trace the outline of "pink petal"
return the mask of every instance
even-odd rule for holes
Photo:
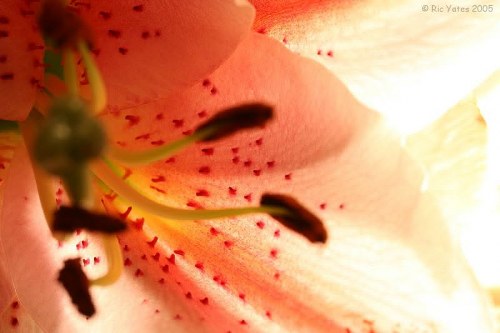
[[[420,3],[412,1],[366,1],[362,3],[330,1],[285,1],[275,2],[252,0],[257,12],[254,29],[280,41],[292,50],[321,63],[338,75],[361,101],[374,109],[387,115],[400,127],[406,130],[418,129],[436,119],[483,81],[499,66],[500,50],[497,46],[500,35],[499,13],[493,5],[489,7],[475,1],[463,1],[448,4]],[[452,12],[452,8],[462,8],[468,12]],[[436,12],[440,8],[445,12]]]
[[[17,120],[23,120],[32,108],[38,90],[42,83],[41,79],[43,71],[43,44],[36,28],[35,12],[37,5],[30,1],[23,2],[12,0],[4,0],[0,6],[0,103],[2,107],[0,111],[0,119]]]
[[[211,1],[196,3],[183,1],[179,2],[151,1],[140,2],[129,0],[125,1],[93,1],[89,4],[82,2],[77,7],[91,25],[96,39],[96,48],[97,62],[103,74],[109,97],[110,108],[120,108],[161,98],[178,89],[189,85],[202,78],[216,68],[230,55],[241,40],[248,32],[254,17],[254,9],[245,1]]]
[[[189,311],[184,303],[184,295],[179,292],[173,279],[161,284],[157,281],[164,276],[167,281],[169,276],[141,259],[142,252],[150,249],[145,237],[134,233],[124,236],[125,241],[133,237],[129,251],[124,252],[125,258],[131,258],[134,262],[130,272],[126,272],[117,283],[110,287],[103,288],[95,287],[91,289],[98,312],[92,319],[87,320],[76,312],[68,297],[56,280],[58,271],[62,266],[62,258],[81,256],[88,275],[99,275],[105,267],[106,260],[95,237],[83,233],[76,236],[60,247],[50,234],[42,214],[29,161],[24,147],[19,147],[10,167],[10,174],[3,185],[3,199],[0,211],[0,294],[0,308],[3,312],[0,316],[0,331],[7,332],[43,331],[48,332],[108,332],[112,331],[137,332],[171,331],[190,332],[196,331],[200,324],[200,318]],[[143,273],[138,276],[133,274],[138,268]]]
[[[159,162],[152,166],[132,171],[129,180],[156,200],[184,207],[223,207],[256,204],[264,191],[291,193],[326,222],[330,238],[325,246],[314,246],[265,216],[201,222],[164,221],[164,227],[157,227],[153,217],[145,214],[145,231],[151,239],[158,237],[156,248],[167,245],[166,256],[171,260],[170,272],[179,276],[180,288],[213,331],[238,331],[242,328],[306,332],[387,331],[492,332],[487,300],[473,278],[456,242],[451,237],[431,194],[423,189],[421,170],[400,145],[399,140],[375,114],[357,103],[342,84],[318,64],[294,55],[266,37],[253,35],[242,43],[233,56],[204,83],[164,101],[143,106],[139,109],[106,115],[113,138],[130,149],[147,147],[177,137],[224,106],[248,100],[264,101],[276,105],[276,120],[265,129],[240,134],[216,144],[197,146],[171,160]],[[136,218],[144,213],[132,206]]]

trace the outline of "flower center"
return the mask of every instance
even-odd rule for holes
[[[81,19],[67,8],[62,0],[47,0],[43,2],[39,23],[47,44],[46,59],[63,59],[56,64],[61,70],[54,70],[54,63],[46,72],[46,77],[58,71],[67,91],[61,94],[45,91],[51,100],[48,107],[35,106],[27,120],[20,125],[22,134],[31,157],[41,203],[49,228],[57,239],[64,240],[67,234],[79,229],[86,229],[99,234],[103,238],[107,257],[110,263],[107,274],[90,282],[82,270],[79,258],[65,261],[64,267],[60,272],[59,280],[69,294],[72,300],[83,315],[92,316],[95,311],[88,288],[94,285],[108,285],[117,280],[121,274],[123,263],[119,246],[115,234],[125,229],[128,225],[119,219],[99,213],[91,184],[93,178],[97,180],[98,185],[117,194],[123,200],[147,212],[167,219],[184,220],[205,220],[261,213],[266,213],[289,229],[300,234],[312,242],[324,243],[327,238],[327,233],[320,219],[309,212],[290,196],[279,194],[264,194],[258,206],[210,210],[206,209],[192,210],[165,206],[141,194],[124,181],[118,165],[134,166],[148,164],[167,158],[193,144],[224,139],[237,132],[263,126],[272,119],[273,109],[263,103],[241,104],[222,111],[198,126],[191,135],[156,148],[135,152],[106,145],[106,134],[102,125],[94,115],[103,110],[106,104],[106,94],[101,74],[89,51],[90,31]],[[80,87],[77,77],[75,53],[79,54],[88,76],[91,92],[90,102],[80,96]],[[70,199],[70,205],[57,208],[51,186],[54,177],[61,179]]]

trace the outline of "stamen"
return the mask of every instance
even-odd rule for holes
[[[77,73],[74,53],[70,49],[66,49],[63,51],[64,67],[64,81],[68,89],[69,94],[76,97],[78,94],[78,88],[79,84],[77,78]]]
[[[290,229],[302,235],[312,242],[318,242],[325,243],[327,239],[327,232],[321,220],[302,206],[293,198],[288,196],[276,194],[264,194],[261,199],[261,204],[277,207],[281,207],[288,212],[285,214],[279,214],[269,213],[272,217]]]
[[[79,312],[84,315],[90,317],[95,314],[95,308],[93,304],[89,290],[89,282],[81,267],[81,258],[76,258],[74,259],[65,260],[63,269],[59,273],[58,281],[61,283],[68,293],[72,301],[77,307]]]
[[[258,103],[253,103],[251,104],[245,104],[227,109],[218,113],[201,125],[196,128],[195,133],[209,128],[213,128],[216,130],[212,135],[208,135],[199,141],[207,142],[217,140],[231,135],[243,129],[245,129],[262,126],[273,117],[273,108],[267,105]]]
[[[114,160],[128,166],[134,166],[143,165],[155,162],[159,160],[167,158],[175,154],[181,150],[196,142],[202,141],[205,137],[211,136],[215,132],[215,128],[206,128],[208,129],[201,130],[189,136],[183,137],[183,138],[168,144],[156,148],[138,152],[133,152],[115,147],[109,149],[108,156]]]
[[[136,206],[151,213],[164,218],[178,220],[200,220],[213,219],[260,213],[267,213],[271,215],[287,215],[290,211],[284,208],[275,206],[246,207],[238,208],[221,209],[211,210],[188,210],[168,207],[151,200],[133,189],[122,179],[114,173],[110,167],[102,160],[97,160],[91,164],[91,170],[96,176],[117,194],[126,200],[132,203]]]
[[[37,110],[33,109],[26,120],[26,121],[19,123],[24,143],[30,156],[32,166],[42,209],[47,223],[50,229],[53,230],[53,213],[56,208],[56,204],[55,195],[52,186],[50,176],[35,163],[34,162],[35,160],[33,155],[34,145],[36,134],[36,129],[43,120],[43,118]],[[55,232],[53,235],[57,240],[64,240],[64,235]]]
[[[38,19],[38,23],[43,36],[57,48],[76,48],[78,42],[82,40],[91,45],[92,38],[90,30],[80,17],[75,13],[69,10],[62,0],[44,0],[41,9]]]
[[[94,113],[98,113],[106,107],[107,99],[105,85],[97,65],[95,63],[91,54],[87,43],[80,41],[78,44],[78,49],[82,57],[83,62],[85,66],[86,72],[90,87],[92,96],[91,100],[92,106],[91,108]]]
[[[103,276],[97,279],[90,281],[91,285],[102,286],[107,286],[112,284],[118,280],[123,270],[123,258],[120,246],[118,240],[115,236],[111,235],[104,235],[103,237],[106,256],[108,264],[108,269],[107,273]]]
[[[264,125],[269,120],[272,118],[272,108],[263,104],[253,103],[255,104],[246,104],[230,108],[218,113],[213,117],[198,127],[193,134],[163,146],[145,151],[136,152],[132,152],[116,147],[109,149],[109,157],[125,165],[134,166],[148,164],[171,156],[188,146],[196,142],[205,142],[217,140],[228,136],[238,131]]]
[[[123,231],[126,229],[126,225],[122,220],[103,214],[92,213],[82,208],[73,206],[71,207],[63,206],[54,213],[54,222],[53,226],[55,230],[67,232],[72,232],[78,229],[84,229],[92,231],[97,231],[105,233],[115,233]]]

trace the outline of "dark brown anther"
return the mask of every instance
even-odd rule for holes
[[[88,317],[92,316],[96,313],[89,290],[89,282],[81,267],[81,258],[76,258],[74,259],[65,260],[63,269],[60,270],[58,280],[61,283],[68,293],[71,299],[72,303],[76,305],[80,313]]]
[[[245,104],[229,108],[220,112],[196,128],[195,133],[205,129],[213,127],[216,131],[214,134],[200,141],[205,142],[221,139],[241,130],[251,128],[262,126],[273,117],[273,108],[267,105],[258,103],[254,103],[252,104]]]
[[[89,44],[90,48],[92,45],[92,37],[91,30],[77,14],[69,9],[69,7],[64,4],[64,1],[58,0],[44,0],[42,6],[38,20],[39,27],[44,37],[52,42],[56,48],[65,48],[69,47],[76,48],[79,41],[84,41]]]
[[[302,235],[312,242],[316,242],[325,243],[327,239],[327,232],[321,220],[305,208],[293,198],[285,195],[275,194],[264,194],[260,200],[261,205],[278,207],[283,208],[290,213],[285,215],[269,214],[275,219],[288,228]]]
[[[56,231],[71,232],[79,229],[83,229],[105,233],[115,233],[123,231],[127,228],[126,223],[120,219],[114,218],[104,214],[98,214],[90,212],[82,208],[73,206],[63,206],[55,212],[54,217],[53,229]]]

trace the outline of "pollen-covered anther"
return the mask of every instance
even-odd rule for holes
[[[90,317],[96,313],[89,290],[89,282],[81,267],[81,258],[75,258],[73,259],[69,259],[64,262],[64,266],[60,271],[58,281],[61,283],[68,293],[73,304],[77,306],[79,312],[84,315]]]
[[[63,206],[54,213],[54,219],[53,228],[55,231],[70,232],[74,231],[78,229],[83,229],[105,233],[115,233],[123,231],[127,228],[126,223],[119,219],[106,215],[93,213],[79,207],[73,206],[71,207]]]
[[[260,103],[252,103],[250,104],[245,104],[229,108],[220,112],[196,128],[195,134],[208,129],[213,129],[213,132],[212,132],[199,141],[205,142],[217,140],[231,135],[241,130],[262,126],[267,122],[273,118],[273,108],[268,105]]]
[[[281,209],[287,213],[277,213],[269,212],[268,214],[288,228],[302,235],[312,242],[326,243],[327,237],[327,232],[322,221],[315,215],[302,206],[296,199],[285,195],[277,194],[264,194],[261,199],[260,204],[267,207],[276,207]]]
[[[90,28],[85,23],[76,13],[72,11],[60,0],[45,0],[43,2],[38,21],[39,27],[44,37],[52,42],[56,48],[67,48],[65,47],[77,48],[78,42],[83,41],[92,46],[92,36]]]

